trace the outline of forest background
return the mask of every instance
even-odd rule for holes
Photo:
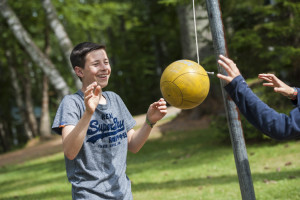
[[[196,60],[196,51],[192,5],[192,1],[178,0],[109,0],[58,0],[24,1],[0,0],[0,82],[1,86],[0,111],[0,154],[21,147],[34,138],[46,139],[51,137],[51,124],[60,101],[64,95],[77,91],[80,86],[80,82],[72,70],[68,57],[74,45],[84,41],[90,41],[106,45],[112,68],[112,74],[108,87],[104,90],[112,90],[121,96],[130,111],[134,115],[145,113],[150,103],[161,97],[159,82],[162,72],[171,62],[181,59]],[[272,89],[262,87],[256,77],[258,73],[274,73],[290,86],[299,86],[300,58],[300,2],[293,0],[224,0],[220,1],[229,57],[235,61],[251,87],[260,98],[278,111],[287,113],[291,108],[288,100],[272,91]],[[192,110],[184,111],[178,116],[191,120],[207,117],[211,118],[211,123],[220,130],[220,136],[227,140],[229,136],[225,117],[219,80],[214,76],[210,76],[211,85],[208,97],[200,106]],[[201,65],[208,71],[218,72],[209,27],[205,2],[201,0],[196,2],[197,30]],[[245,139],[261,140],[266,138],[243,119]]]

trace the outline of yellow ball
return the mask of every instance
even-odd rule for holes
[[[210,86],[209,78],[207,73],[202,66],[195,62],[190,60],[179,60],[170,64],[164,71],[161,77],[160,84],[160,89],[163,96],[166,101],[171,105],[178,108],[183,109],[190,109],[195,107],[199,105],[204,101],[208,94]]]

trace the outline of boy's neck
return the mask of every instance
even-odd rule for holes
[[[107,103],[106,99],[102,94],[100,98],[99,104],[106,105]]]

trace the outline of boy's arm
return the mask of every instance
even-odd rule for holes
[[[87,113],[85,112],[82,117],[78,122],[76,126],[71,125],[65,126],[62,130],[62,134],[63,148],[65,156],[69,159],[72,160],[76,157],[80,150],[84,141],[92,114]]]
[[[97,85],[96,81],[87,87],[84,93],[84,101],[86,109],[83,115],[76,125],[76,126],[71,125],[65,126],[62,130],[62,135],[63,147],[64,153],[68,159],[72,160],[76,157],[80,150],[84,141],[91,118],[93,114],[99,103],[101,95],[101,87]]]
[[[128,140],[128,150],[134,153],[137,153],[142,147],[145,143],[152,129],[152,126],[158,121],[164,117],[167,113],[167,108],[165,100],[161,98],[160,100],[151,104],[148,110],[146,120],[142,126],[141,128],[136,131],[135,132],[132,128],[127,134]]]

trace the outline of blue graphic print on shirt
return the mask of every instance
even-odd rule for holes
[[[102,115],[102,119],[106,119],[111,118],[113,119],[113,123],[108,124],[106,123],[98,123],[100,122],[96,120],[92,120],[90,123],[87,133],[87,135],[92,136],[86,141],[93,143],[93,144],[99,140],[104,138],[109,137],[109,143],[114,142],[119,139],[123,139],[123,138],[127,137],[127,136],[126,132],[123,133],[115,137],[110,137],[113,136],[114,136],[121,132],[125,131],[124,120],[118,120],[118,118],[113,118],[112,114]]]

